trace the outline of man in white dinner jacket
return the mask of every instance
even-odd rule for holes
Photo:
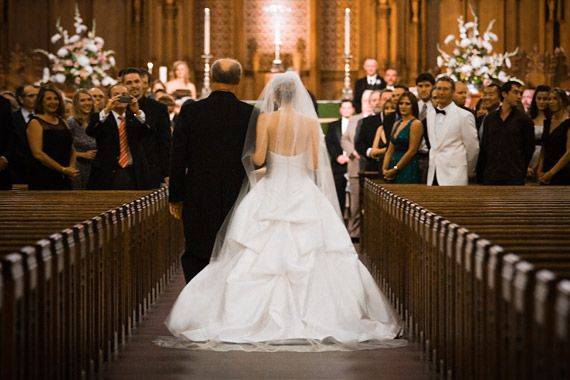
[[[451,78],[443,76],[437,80],[435,86],[435,92],[437,99],[437,107],[429,107],[426,119],[427,127],[427,133],[430,145],[429,156],[429,164],[427,184],[432,185],[457,186],[468,185],[468,178],[474,176],[479,150],[479,146],[474,116],[469,112],[459,107],[453,102],[454,82]]]

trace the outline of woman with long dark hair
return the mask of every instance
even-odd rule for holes
[[[76,156],[73,147],[73,140],[71,131],[64,120],[65,114],[65,107],[63,97],[57,89],[50,87],[42,87],[39,92],[34,113],[27,127],[27,135],[33,158],[30,171],[29,190],[71,190],[71,179],[79,175],[75,165]]]
[[[570,119],[568,110],[569,98],[563,89],[555,88],[549,92],[549,108],[551,115],[544,122],[543,144],[538,167],[538,176],[540,184],[557,185],[570,185]]]
[[[534,177],[537,167],[542,144],[542,138],[544,127],[544,121],[549,115],[549,95],[551,88],[546,85],[539,85],[535,90],[529,109],[528,113],[534,124],[535,138],[535,150],[533,155],[527,172],[529,177]]]
[[[383,172],[385,180],[396,183],[420,183],[419,157],[417,153],[420,146],[423,134],[423,124],[418,120],[419,111],[417,99],[413,93],[409,92],[405,92],[399,97],[396,107],[396,111],[401,119],[394,125],[389,141],[388,149],[384,157],[383,166]]]

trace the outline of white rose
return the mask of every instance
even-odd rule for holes
[[[72,43],[76,43],[78,40],[79,42],[80,36],[76,34],[71,37],[70,36],[69,42]]]
[[[454,40],[455,36],[451,34],[447,36],[444,41],[445,44],[449,44],[450,42]]]
[[[471,41],[467,38],[463,38],[460,42],[460,47],[464,48],[468,47],[471,43]]]
[[[477,56],[475,56],[471,58],[471,64],[475,69],[479,68],[482,64],[483,62],[481,58]]]
[[[92,43],[90,43],[86,45],[86,49],[92,52],[97,52],[98,50],[98,48]]]
[[[114,57],[112,56],[110,57],[109,58],[109,63],[111,66],[115,66],[116,62]]]
[[[65,79],[65,75],[59,73],[53,76],[53,80],[57,83],[64,83],[66,78]]]
[[[109,86],[114,84],[117,82],[114,79],[108,76],[107,76],[102,80],[101,84],[106,87],[107,86]]]
[[[90,62],[88,57],[84,55],[82,55],[78,57],[77,61],[79,64],[80,65],[84,67],[89,66]]]
[[[68,51],[66,48],[63,47],[58,50],[57,55],[58,57],[63,58],[67,56],[69,52]]]
[[[58,33],[54,35],[51,38],[51,43],[54,44],[61,39],[61,35]]]
[[[440,67],[444,66],[444,59],[440,56],[438,56],[437,59],[437,63],[438,67]]]

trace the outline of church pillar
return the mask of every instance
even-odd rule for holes
[[[420,38],[420,0],[412,0],[410,6],[411,4],[411,23],[408,31],[410,36],[407,61],[408,60],[407,82],[411,84],[417,75],[419,67],[419,62],[420,46],[419,42]]]
[[[390,15],[391,11],[390,9],[389,0],[379,0],[377,8],[377,21],[378,19],[377,28],[377,54],[376,54],[380,67],[387,67],[390,63]]]
[[[178,32],[176,19],[178,11],[178,5],[176,0],[164,0],[163,7],[163,25],[162,23],[163,31],[162,52],[162,60],[169,63],[174,62],[177,58],[177,53],[176,55]]]

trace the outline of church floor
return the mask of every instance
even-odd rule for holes
[[[180,273],[159,300],[114,362],[110,364],[103,374],[104,379],[274,379],[429,379],[430,375],[424,362],[420,361],[420,352],[414,344],[403,348],[350,352],[298,353],[261,353],[193,351],[161,348],[151,342],[158,336],[169,335],[163,323],[183,284],[183,277]]]

